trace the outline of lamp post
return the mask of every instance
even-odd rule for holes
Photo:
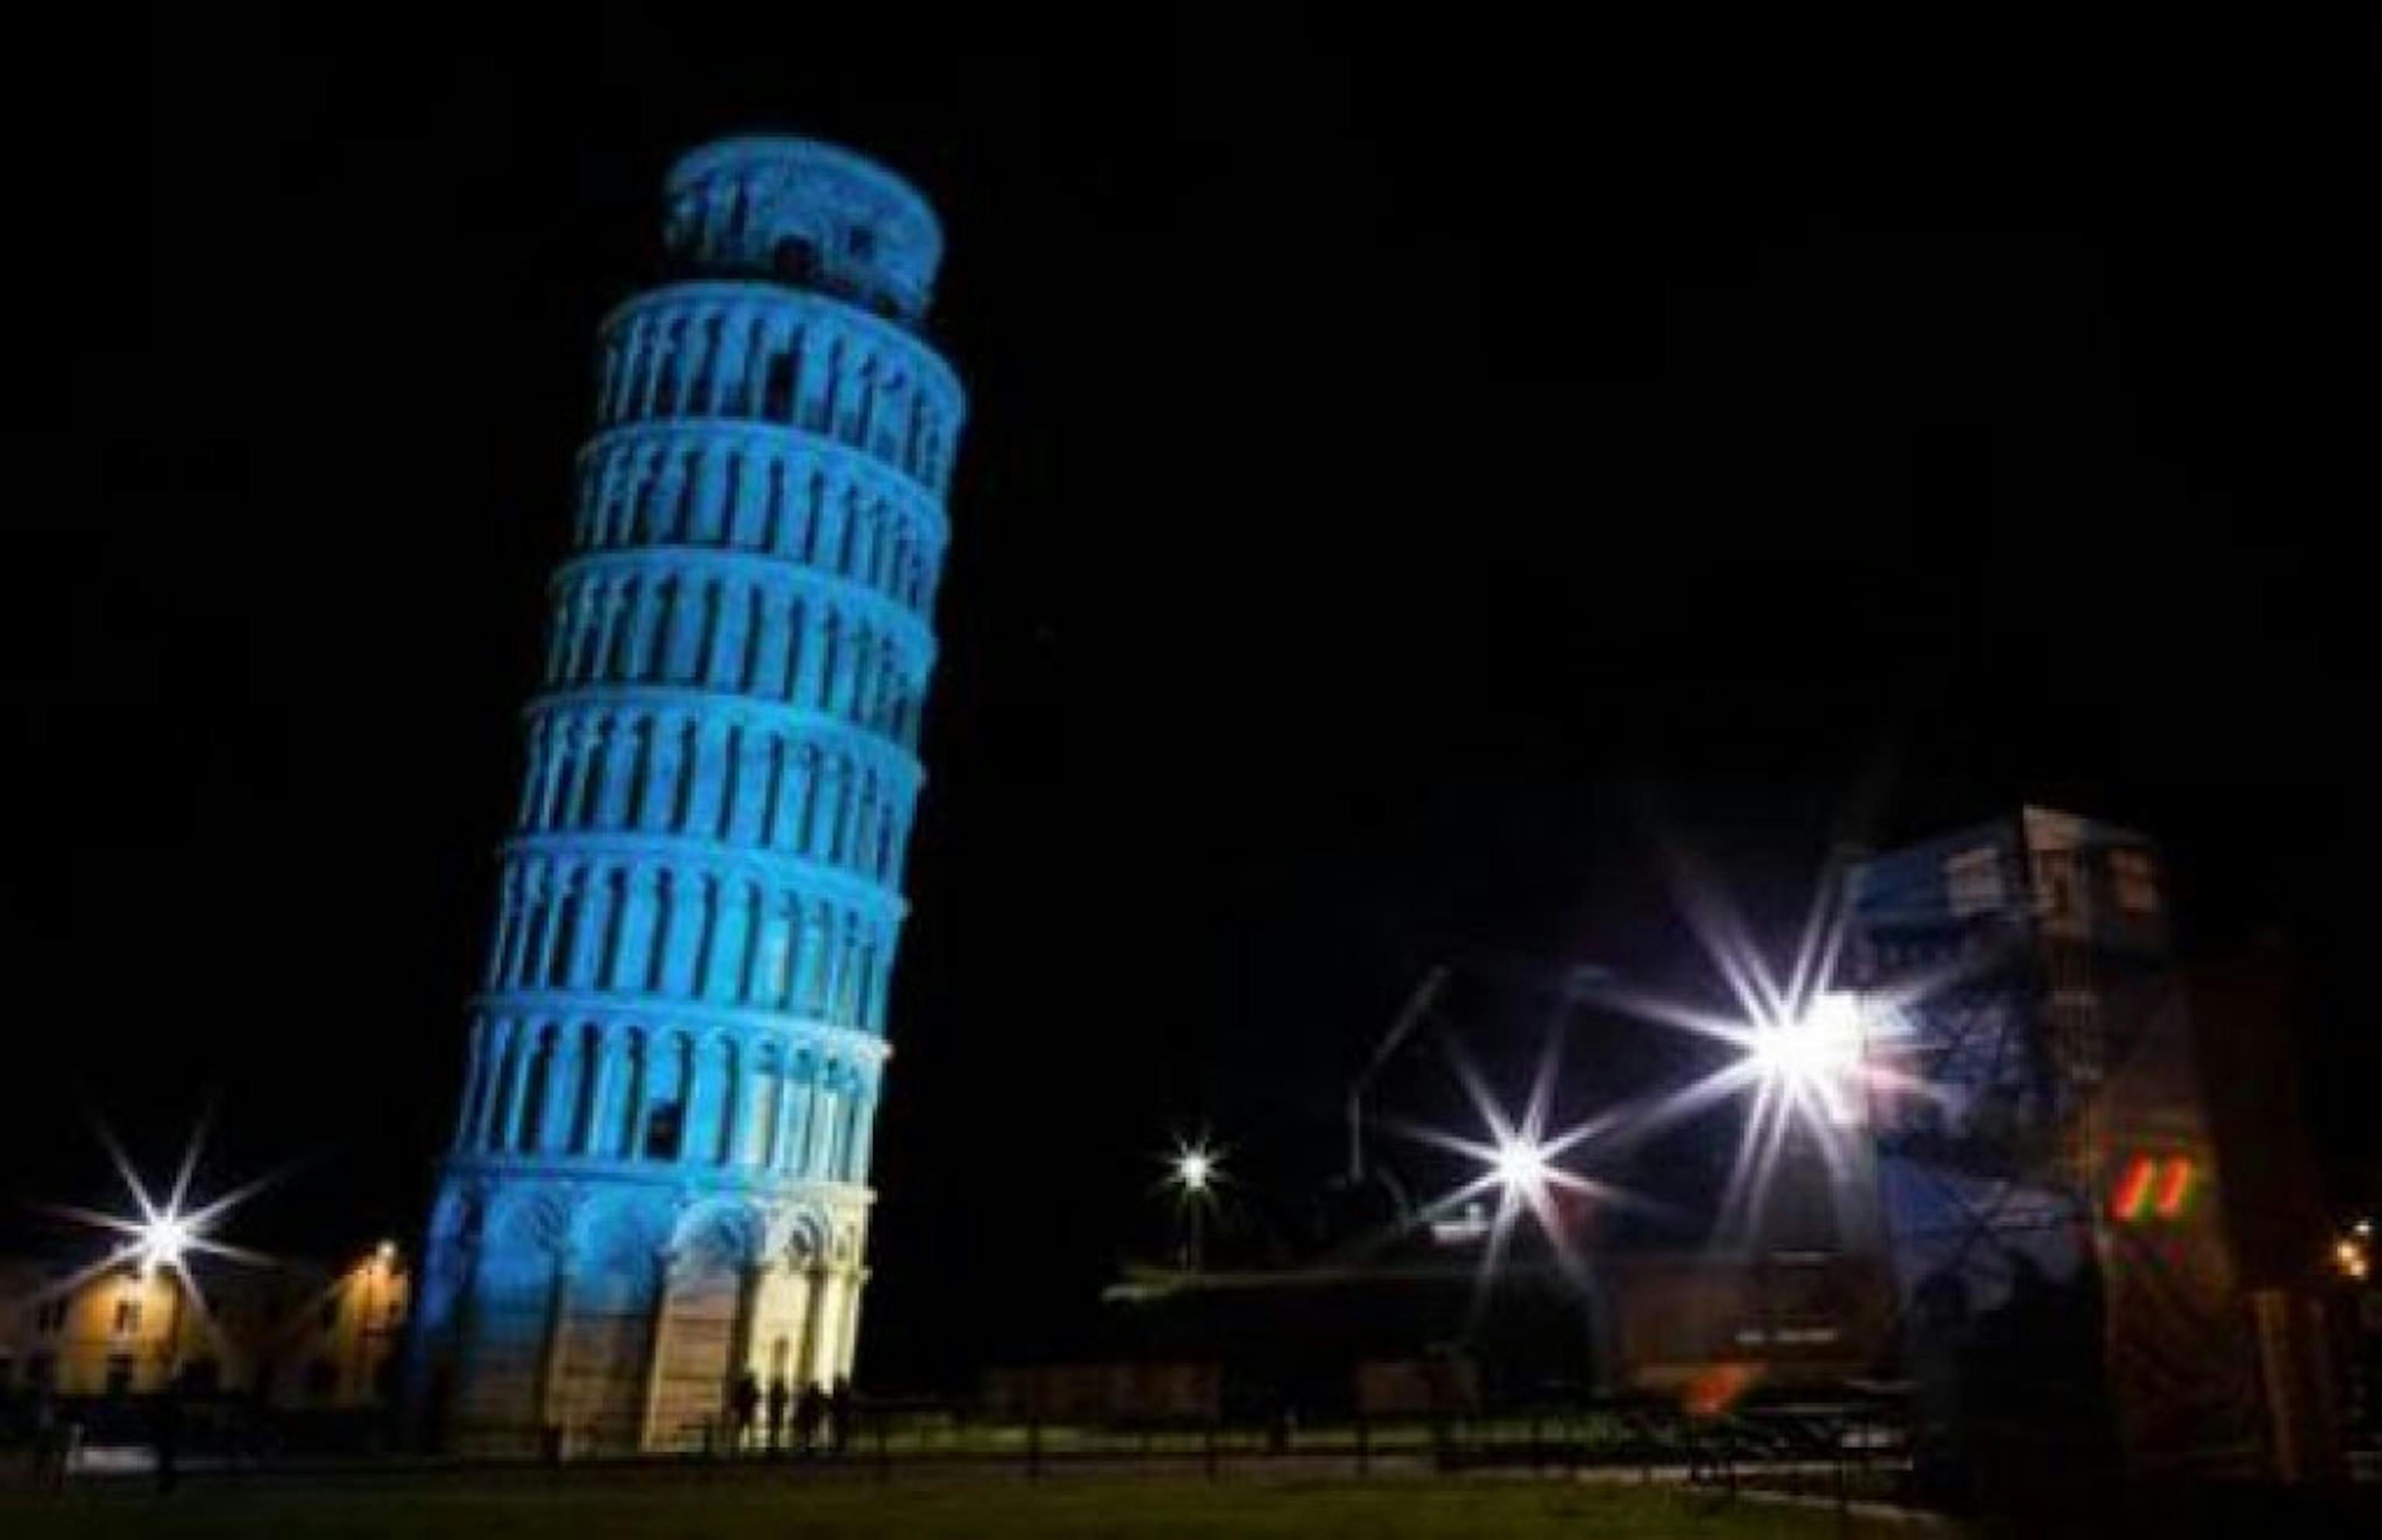
[[[1184,1214],[1186,1238],[1182,1259],[1186,1271],[1198,1272],[1202,1265],[1204,1210],[1212,1198],[1213,1186],[1220,1174],[1218,1154],[1202,1142],[1180,1145],[1172,1160],[1169,1178]]]
[[[386,1329],[380,1325],[387,1287],[397,1254],[395,1242],[383,1239],[358,1270],[362,1275],[359,1288],[361,1298],[355,1322],[356,1364],[353,1396],[360,1405],[374,1398],[374,1378],[381,1355],[374,1349],[375,1335],[386,1337]]]

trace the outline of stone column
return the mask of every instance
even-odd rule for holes
[[[564,928],[574,908],[573,890],[578,873],[571,868],[558,867],[553,872],[542,900],[546,906],[546,922],[539,932],[537,953],[530,982],[544,987],[556,979],[556,958]]]
[[[759,1374],[754,1362],[753,1343],[760,1299],[771,1266],[767,1261],[749,1261],[740,1266],[737,1297],[732,1319],[721,1399],[723,1405],[733,1405],[733,1393],[743,1375],[749,1371]]]
[[[844,1180],[855,1184],[865,1183],[867,1177],[878,1097],[873,1082],[865,1080],[856,1085],[851,1115],[851,1126],[844,1155]]]
[[[812,417],[805,409],[812,398],[814,383],[825,381],[829,374],[829,343],[823,327],[815,323],[803,326],[797,334],[792,373],[790,421],[793,426],[807,426]]]
[[[750,307],[740,305],[728,308],[720,314],[720,342],[713,359],[712,386],[706,409],[712,415],[726,415],[742,385],[745,373],[744,352],[749,328]]]
[[[526,1127],[530,1083],[537,1054],[540,1029],[537,1023],[525,1019],[516,1024],[514,1038],[515,1052],[510,1097],[505,1110],[504,1127],[499,1132],[499,1148],[506,1151],[519,1150]]]
[[[621,1127],[620,1158],[632,1160],[644,1157],[654,1078],[657,1072],[662,1039],[658,1029],[648,1027],[641,1041],[633,1042],[637,1059],[628,1066],[631,1078],[625,1102],[626,1113]],[[624,1035],[623,1053],[632,1047],[632,1040]]]
[[[869,1269],[856,1266],[849,1275],[838,1374],[844,1377],[851,1376],[855,1361],[860,1322],[860,1312],[865,1287],[869,1275]]]
[[[681,418],[696,415],[699,406],[699,390],[707,355],[707,329],[703,316],[691,307],[682,313],[680,333],[681,346],[676,357],[677,367],[670,392],[669,415]]]
[[[806,1272],[806,1305],[797,1364],[799,1384],[823,1383],[832,1378],[835,1303],[832,1274],[825,1263],[814,1263]]]
[[[811,1085],[794,1071],[796,1062],[788,1066],[780,1078],[777,1102],[777,1159],[774,1164],[780,1171],[800,1176],[803,1169],[803,1145],[797,1142],[808,1131],[803,1117]]]
[[[517,863],[510,865],[504,881],[504,915],[491,971],[490,987],[503,989],[519,983],[522,961],[537,893],[537,882],[532,871]]]
[[[503,1093],[504,1053],[517,1029],[515,1022],[508,1018],[491,1018],[481,1094],[474,1107],[470,1140],[474,1149],[485,1150],[493,1148],[498,1132],[496,1123],[497,1108]]]
[[[593,1079],[587,1097],[588,1119],[582,1152],[593,1158],[607,1158],[615,1153],[610,1147],[618,1120],[611,1103],[617,1093],[620,1029],[610,1026],[598,1026],[595,1059],[588,1072]]]
[[[518,922],[518,871],[508,864],[499,882],[497,917],[483,974],[483,988],[492,991],[501,986],[506,977],[507,957],[511,944],[511,935]]]
[[[757,417],[763,413],[767,382],[767,371],[770,355],[779,341],[775,330],[765,322],[757,340],[751,335],[753,323],[748,319],[742,416]]]
[[[635,417],[647,420],[653,416],[669,356],[667,341],[668,322],[657,314],[650,313],[640,320],[639,366],[632,377],[632,400],[631,410]]]
[[[542,1092],[537,1147],[540,1153],[566,1152],[570,1145],[572,1117],[579,1097],[581,1077],[588,1071],[582,1058],[580,1039],[568,1023],[557,1023],[555,1040]]]
[[[570,986],[583,990],[600,985],[603,977],[606,947],[612,923],[610,869],[604,865],[593,865],[583,869],[578,928],[574,939],[574,955],[570,963]]]
[[[632,326],[627,360],[612,418],[616,422],[649,415],[654,376],[658,369],[657,328],[651,315],[640,316]]]
[[[836,622],[833,613],[823,602],[815,606],[805,606],[803,619],[812,634],[798,635],[795,643],[798,649],[791,703],[803,708],[823,708],[823,695],[827,683],[823,676],[830,648],[829,643]],[[814,624],[808,611],[814,608],[820,611]]]
[[[655,1286],[645,1361],[643,1368],[639,1420],[635,1446],[640,1452],[654,1448],[657,1431],[656,1424],[660,1407],[669,1344],[674,1254],[665,1249],[654,1258]]]
[[[719,1058],[717,1041],[698,1034],[693,1042],[689,1075],[681,1100],[682,1112],[679,1159],[682,1164],[707,1161],[709,1140],[717,1135],[715,1106],[719,1078],[717,1069]]]
[[[777,1123],[777,1090],[782,1077],[770,1067],[775,1059],[762,1053],[756,1046],[751,1050],[743,1093],[745,1108],[733,1163],[759,1170],[768,1169]]]
[[[550,1287],[541,1351],[536,1419],[541,1430],[562,1421],[562,1381],[567,1371],[567,1332],[573,1276],[578,1258],[574,1248],[566,1240],[554,1248],[554,1274]]]
[[[461,1103],[461,1110],[451,1148],[458,1152],[469,1149],[473,1143],[474,1132],[482,1117],[481,1100],[487,1092],[489,1044],[494,1035],[494,1023],[484,1015],[475,1021],[467,1063],[467,1078]]]
[[[788,1301],[790,1355],[785,1372],[791,1388],[798,1392],[807,1381],[805,1377],[810,1332],[817,1313],[812,1267],[789,1262],[786,1265],[782,1284]]]
[[[784,635],[792,600],[765,584],[755,589],[759,602],[754,619],[754,634],[747,643],[752,660],[743,686],[747,694],[772,700],[783,695],[784,666],[787,657]]]

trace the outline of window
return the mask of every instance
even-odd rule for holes
[[[1998,912],[2006,904],[1999,850],[1989,845],[1961,852],[1946,858],[1944,869],[1949,908],[1955,918]]]
[[[130,1353],[115,1353],[108,1356],[105,1365],[104,1394],[111,1398],[120,1398],[129,1393],[133,1383],[134,1359]]]
[[[36,1330],[45,1334],[56,1333],[63,1325],[67,1316],[69,1301],[62,1296],[43,1302],[36,1312]]]
[[[2116,902],[2121,912],[2131,917],[2144,917],[2157,914],[2160,908],[2160,899],[2155,864],[2146,851],[2118,848],[2110,853],[2110,869]]]
[[[128,1297],[117,1300],[115,1307],[113,1327],[116,1336],[125,1336],[137,1333],[141,1324],[141,1307],[140,1299]]]
[[[661,1160],[676,1160],[680,1155],[682,1133],[682,1111],[679,1103],[674,1102],[655,1104],[648,1113],[644,1152],[647,1158]]]

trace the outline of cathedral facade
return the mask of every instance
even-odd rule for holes
[[[885,1079],[887,997],[904,907],[900,879],[922,775],[916,744],[936,647],[929,620],[949,532],[944,502],[965,402],[955,375],[920,335],[942,246],[933,211],[907,184],[862,158],[809,140],[751,137],[706,145],[676,163],[665,184],[667,281],[627,301],[601,322],[594,430],[579,455],[572,551],[555,572],[543,686],[525,712],[526,762],[482,992],[472,1001],[465,1094],[426,1238],[413,1380],[435,1435],[450,1448],[501,1451],[558,1435],[590,1450],[669,1448],[697,1437],[743,1375],[794,1389],[850,1375],[866,1280],[871,1134]]]

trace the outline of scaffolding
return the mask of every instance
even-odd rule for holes
[[[2029,807],[2011,817],[1862,861],[1848,876],[1848,975],[1866,1002],[1875,1238],[1896,1282],[1905,1362],[1914,1384],[1922,1441],[1955,1480],[1990,1485],[2105,1473],[2111,1460],[2140,1475],[2179,1469],[2238,1474],[2259,1460],[2254,1372],[2219,1210],[2221,1196],[2155,848],[2143,836],[2072,816]]]

